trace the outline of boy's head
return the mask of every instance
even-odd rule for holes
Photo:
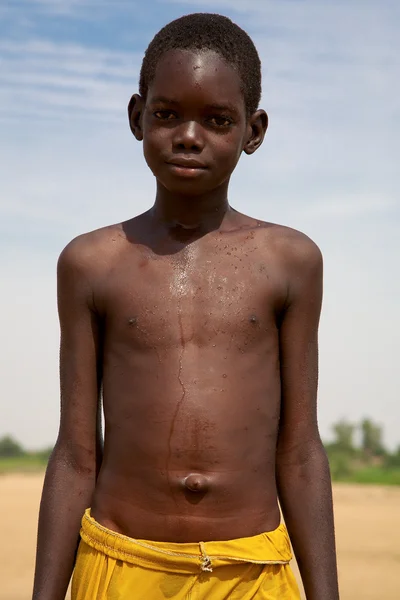
[[[218,14],[198,13],[182,17],[169,23],[158,32],[148,47],[141,68],[139,83],[139,93],[146,100],[149,87],[154,79],[157,66],[162,56],[170,50],[188,50],[199,51],[210,50],[219,55],[236,70],[240,78],[246,109],[248,116],[254,113],[258,107],[261,95],[261,64],[258,53],[253,42],[246,32],[226,17]]]
[[[180,18],[164,27],[155,37],[147,49],[140,75],[140,94],[132,97],[128,110],[131,130],[138,140],[143,140],[143,150],[146,161],[160,185],[172,192],[187,195],[202,195],[227,184],[243,152],[251,155],[262,143],[268,122],[265,111],[257,109],[261,92],[261,80],[260,61],[253,43],[246,33],[224,16],[209,14],[195,14]]]

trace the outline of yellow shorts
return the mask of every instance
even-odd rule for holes
[[[251,537],[231,540],[194,543],[171,543],[137,540],[116,533],[100,525],[92,518],[88,508],[82,520],[81,539],[72,584],[72,600],[162,600],[166,599],[185,600],[247,600],[254,599],[275,600],[300,600],[300,594],[293,574],[289,565],[292,555],[287,531],[283,523],[274,531]]]

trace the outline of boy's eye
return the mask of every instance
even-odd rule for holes
[[[214,125],[220,127],[226,127],[232,124],[232,120],[228,117],[222,116],[218,116],[218,115],[209,118],[209,122],[210,122]]]
[[[171,120],[177,117],[176,116],[172,111],[168,110],[158,110],[160,111],[156,111],[153,113],[156,118],[164,120]]]

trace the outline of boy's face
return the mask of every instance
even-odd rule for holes
[[[228,180],[244,150],[249,153],[254,150],[246,147],[254,134],[251,119],[247,118],[244,98],[241,88],[241,81],[236,71],[217,54],[211,51],[198,52],[174,50],[166,53],[157,66],[155,77],[149,89],[145,105],[141,107],[139,137],[143,137],[144,155],[148,165],[159,182],[171,192],[190,195],[199,195],[212,191]]]

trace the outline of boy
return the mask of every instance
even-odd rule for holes
[[[81,536],[72,585],[73,600],[192,598],[201,599],[294,599],[300,596],[288,563],[291,557],[287,531],[280,522],[279,497],[309,600],[338,600],[329,466],[318,433],[316,414],[317,368],[317,334],[321,303],[322,258],[313,242],[298,232],[242,215],[228,205],[228,181],[243,151],[250,156],[261,146],[267,127],[267,114],[258,108],[261,90],[260,60],[249,36],[224,16],[199,13],[178,19],[161,30],[150,44],[143,61],[139,92],[128,104],[131,132],[143,142],[144,156],[158,183],[155,204],[149,211],[126,222],[77,237],[62,251],[58,267],[58,292],[61,333],[61,419],[58,439],[47,470],[40,513],[34,600],[59,600],[64,598],[74,563],[81,519]],[[105,442],[103,454],[99,421],[101,395],[104,403]]]

